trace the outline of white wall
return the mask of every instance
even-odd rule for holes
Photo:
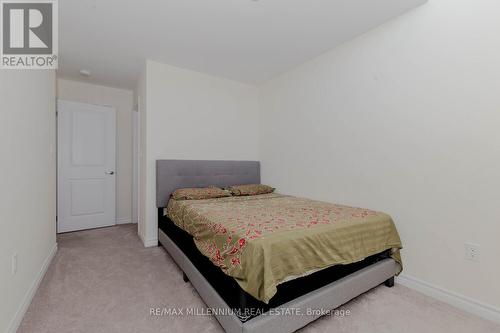
[[[148,245],[155,245],[157,240],[157,209],[155,205],[155,160],[163,159],[259,160],[258,129],[258,102],[257,89],[251,86],[147,60],[145,80],[146,106],[142,111],[145,118],[141,117],[141,122],[147,122],[141,134],[146,142],[145,173],[146,208],[143,212],[145,221],[144,242]]]
[[[90,104],[110,106],[115,108],[117,112],[117,148],[116,175],[117,179],[116,200],[116,215],[118,223],[137,223],[132,220],[132,150],[132,129],[133,91],[108,87],[81,82],[68,80],[59,78],[57,81],[57,95],[60,99]]]
[[[146,61],[139,77],[135,91],[135,101],[138,106],[139,118],[139,161],[138,170],[139,180],[138,193],[139,197],[138,214],[139,219],[138,224],[138,234],[145,245],[148,245],[146,241],[147,209],[149,207],[148,203],[155,202],[153,198],[147,198],[147,139],[146,135],[147,131],[147,96],[146,75],[147,63]],[[155,242],[153,237],[151,243]]]
[[[55,250],[56,242],[55,200],[56,196],[55,183],[56,162],[55,149],[55,71],[37,70],[0,70],[0,113],[2,117],[0,124],[0,169],[2,174],[0,181],[0,332],[15,331],[50,259]],[[12,256],[18,253],[18,269],[15,275],[11,274],[11,264]]]
[[[493,0],[433,0],[427,4],[269,82],[261,88],[261,158],[263,165],[263,181],[277,187],[282,192],[385,211],[394,217],[404,244],[404,274],[500,308],[500,248],[498,239],[500,235],[500,177],[498,172],[500,163],[500,2]],[[481,245],[481,263],[464,260],[464,244],[467,240]]]

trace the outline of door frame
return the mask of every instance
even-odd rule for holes
[[[133,147],[133,158],[132,187],[132,212],[131,223],[138,223],[138,214],[139,197],[138,193],[139,185],[139,161],[140,147],[139,143],[140,119],[138,110],[132,110],[132,125]]]

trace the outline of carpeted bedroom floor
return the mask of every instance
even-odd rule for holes
[[[145,249],[136,234],[136,225],[122,225],[113,227],[58,235],[59,249],[20,327],[18,332],[91,332],[95,333],[104,332],[223,332],[215,318],[208,316],[154,316],[150,314],[150,308],[203,308],[204,304],[190,284],[183,282],[181,272],[166,252],[161,247]],[[481,332],[500,332],[500,326],[467,313],[396,284],[394,288],[379,287],[355,299],[341,308],[350,311],[350,316],[336,316],[324,317],[303,328],[301,332],[397,333],[446,332],[460,333]]]

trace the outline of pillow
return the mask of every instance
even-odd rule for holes
[[[227,197],[232,196],[230,192],[217,187],[209,187],[207,188],[187,188],[179,189],[175,190],[172,194],[172,198],[176,200],[197,200],[215,198]]]
[[[230,186],[229,188],[225,188],[230,191],[232,195],[237,196],[244,196],[257,195],[271,193],[276,189],[267,185],[257,184],[249,184],[248,185],[244,185]]]

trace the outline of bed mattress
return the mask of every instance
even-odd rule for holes
[[[387,214],[366,209],[350,207],[273,193],[264,195],[198,200],[170,200],[164,212],[173,223],[191,235],[198,250],[227,275],[232,276],[242,289],[260,301],[268,303],[276,293],[278,284],[335,265],[355,263],[375,254],[388,250],[396,261],[401,264],[399,253],[401,242],[393,221]]]

